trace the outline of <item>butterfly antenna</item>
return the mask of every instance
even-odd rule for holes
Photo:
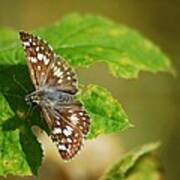
[[[38,105],[30,105],[26,114],[26,118],[31,117],[31,116],[33,112],[37,106]]]
[[[15,76],[16,75],[13,75],[13,79],[16,84],[26,93],[28,93],[28,90],[22,85],[24,84],[19,83],[21,82],[17,80]]]
[[[31,112],[33,107],[30,105],[26,114],[26,116],[27,120],[29,116],[30,118],[30,115],[33,113]]]

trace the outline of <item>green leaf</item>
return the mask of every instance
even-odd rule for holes
[[[35,31],[35,33],[41,35],[44,39],[48,40],[58,54],[65,58],[73,67],[87,67],[92,64],[98,62],[103,62],[107,64],[111,72],[115,77],[132,78],[137,77],[140,71],[146,71],[155,72],[162,71],[173,72],[169,59],[163,52],[161,52],[157,46],[137,32],[126,27],[126,26],[115,23],[107,18],[91,15],[82,16],[79,14],[72,14],[64,17],[62,20],[51,26]],[[1,60],[0,64],[5,64],[24,63],[22,49],[19,43],[17,43],[17,38],[13,42],[3,49],[3,51],[0,50],[0,56]],[[14,37],[15,32],[9,31],[5,35]],[[4,30],[0,30],[0,35],[4,33]]]
[[[161,165],[157,158],[156,159],[153,153],[159,147],[160,143],[151,143],[136,149],[125,156],[112,167],[101,179],[102,180],[158,180],[162,179],[163,174]]]
[[[84,87],[80,94],[79,93],[79,98],[83,103],[90,115],[92,120],[91,127],[90,131],[87,138],[91,139],[101,134],[107,134],[115,132],[119,132],[131,126],[128,121],[128,118],[121,106],[116,99],[115,100],[112,96],[106,89],[96,85],[87,85],[89,86]]]
[[[42,29],[39,32],[40,35],[49,40],[55,49],[55,51],[69,61],[70,64],[75,67],[87,67],[92,64],[98,62],[103,62],[107,64],[109,68],[111,73],[116,77],[131,78],[137,77],[139,72],[142,71],[158,72],[159,71],[172,71],[169,59],[165,54],[161,52],[157,46],[137,32],[128,28],[124,25],[118,24],[106,18],[101,17],[92,15],[81,16],[80,14],[72,14],[65,17],[60,21],[53,25],[48,28]]]
[[[11,30],[8,28],[1,28],[0,31],[0,64],[3,65],[13,64],[24,63],[23,59],[23,55],[18,38],[18,32]]]
[[[31,89],[33,88],[27,84],[30,84],[30,79],[23,77],[28,77],[28,73],[25,67],[25,66],[18,65],[13,66],[0,66],[1,75],[0,78],[0,92],[1,90],[0,99],[0,175],[3,176],[10,174],[23,176],[32,174],[37,175],[42,160],[43,154],[40,143],[39,143],[34,135],[31,130],[32,125],[37,125],[45,129],[46,129],[41,119],[36,112],[31,118],[29,113],[27,115],[28,108],[24,101],[25,92],[16,84],[13,78],[14,74],[15,76],[21,83]],[[21,75],[23,71],[23,76]]]
[[[3,97],[4,96],[0,95],[0,141],[0,176],[4,176],[8,174],[29,175],[31,174],[26,161],[25,158],[25,156],[21,148],[19,141],[19,134],[18,130],[15,130],[11,132],[6,132],[2,130],[2,123],[6,121],[6,119],[13,117],[13,112],[11,111],[9,106],[6,101]]]

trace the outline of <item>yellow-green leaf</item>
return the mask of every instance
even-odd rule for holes
[[[131,78],[137,77],[140,71],[148,71],[152,72],[165,71],[173,71],[168,58],[158,47],[149,40],[136,31],[129,28],[123,25],[114,22],[106,18],[98,16],[91,15],[87,15],[83,16],[79,14],[70,14],[62,19],[62,20],[53,25],[48,28],[42,29],[38,31],[40,35],[49,40],[55,49],[57,53],[61,55],[68,60],[71,65],[75,67],[87,67],[92,64],[98,62],[103,62],[107,64],[110,70],[111,74],[116,77]]]
[[[102,180],[161,180],[163,175],[162,167],[160,162],[159,161],[153,154],[155,150],[159,147],[159,143],[151,143],[143,146],[134,150],[126,155],[114,165],[113,165],[111,169],[106,172],[101,179]]]
[[[92,120],[91,124],[91,128],[89,134],[88,133],[88,138],[93,138],[101,134],[107,134],[115,132],[119,132],[129,127],[130,127],[129,121],[127,116],[123,109],[116,99],[113,98],[110,92],[109,93],[106,89],[96,85],[91,84],[83,88],[83,89],[79,95],[79,99],[82,101],[90,115]]]

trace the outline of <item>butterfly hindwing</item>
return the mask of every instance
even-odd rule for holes
[[[53,141],[56,145],[59,151],[61,156],[64,160],[68,160],[73,158],[81,149],[83,144],[84,137],[87,133],[89,129],[90,122],[90,118],[86,112],[79,103],[77,104],[78,103],[66,107],[62,108],[64,109],[56,107],[54,110],[45,110],[44,113],[44,118],[45,116],[47,123],[50,119],[51,125],[51,137]]]
[[[83,140],[84,138],[81,131],[70,124],[63,120],[64,116],[63,118],[61,117],[63,119],[55,119],[51,135],[51,137],[53,141],[56,145],[61,156],[64,160],[69,160],[73,158],[81,149],[83,144]]]
[[[69,105],[65,108],[63,112],[61,112],[62,116],[67,117],[68,122],[70,122],[73,126],[78,128],[83,134],[83,136],[85,136],[89,130],[90,122],[90,118],[88,114],[84,109],[80,102],[76,102]]]

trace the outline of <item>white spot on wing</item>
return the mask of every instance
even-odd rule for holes
[[[71,109],[68,110],[69,113],[73,113],[73,110]]]
[[[61,134],[62,132],[61,128],[54,128],[53,132],[51,133],[56,134]]]
[[[60,122],[58,121],[55,122],[57,123],[55,124],[60,125]]]
[[[83,119],[85,122],[86,118],[87,117],[82,117],[82,121]]]
[[[24,46],[26,47],[30,47],[30,43],[28,42],[24,42]]]
[[[77,138],[79,135],[77,132],[74,136]]]
[[[65,136],[68,136],[72,134],[72,131],[69,129],[64,129],[63,132]]]
[[[63,73],[63,72],[59,70],[59,73],[57,75],[59,78]]]
[[[79,115],[82,116],[83,116],[83,112],[79,112]]]
[[[66,146],[64,145],[59,144],[58,147],[59,150],[61,150],[65,151],[66,150]]]
[[[41,69],[41,66],[39,65],[38,64],[37,68],[40,72]]]
[[[79,120],[77,116],[75,115],[77,114],[73,114],[70,118],[70,119],[75,126],[77,124]]]
[[[45,56],[43,58],[45,66],[46,65],[48,65],[50,60]]]
[[[67,138],[67,142],[69,143],[73,143],[72,142],[71,138]]]
[[[40,49],[38,45],[36,48],[36,52],[39,52]]]
[[[58,67],[56,66],[54,66],[54,63],[51,68],[52,68],[54,73],[57,71]]]
[[[30,61],[33,63],[36,63],[37,61],[38,60],[34,57],[30,57]]]
[[[60,77],[60,75],[61,77],[63,73],[60,68],[59,68],[55,66],[54,69],[54,76]]]
[[[69,80],[71,80],[71,77],[69,76],[66,78]]]
[[[41,75],[44,76],[45,74],[45,72],[42,72]]]
[[[62,83],[62,79],[59,79],[58,82],[60,85]]]
[[[60,66],[61,64],[61,62],[59,61],[57,61],[57,65]]]
[[[69,131],[73,131],[73,130],[70,126],[66,126],[66,127]]]
[[[44,59],[43,58],[44,55],[40,53],[39,54],[38,52],[37,57],[40,61]]]

